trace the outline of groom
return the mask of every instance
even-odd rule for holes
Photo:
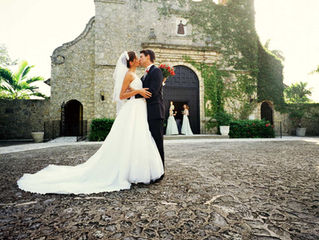
[[[163,78],[162,71],[154,65],[155,57],[155,53],[151,50],[141,50],[140,53],[140,65],[146,68],[144,75],[141,79],[143,83],[143,88],[148,88],[148,91],[152,93],[152,96],[146,100],[147,104],[147,110],[149,129],[155,141],[160,154],[164,166],[164,157],[163,136],[164,112],[164,108],[162,92],[162,86]],[[137,99],[138,98],[143,96],[136,95]]]

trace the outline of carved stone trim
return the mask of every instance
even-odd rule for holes
[[[52,57],[54,56],[51,57],[52,63],[59,65],[57,64],[63,64],[65,61],[65,57],[62,55],[55,55],[57,56]]]
[[[65,56],[61,53],[64,49],[65,50],[71,46],[75,45],[78,42],[82,39],[85,38],[88,33],[89,33],[93,26],[93,24],[95,21],[95,16],[91,18],[87,24],[84,30],[78,37],[71,41],[63,44],[63,45],[59,47],[54,50],[52,56],[51,55],[51,60],[53,64],[63,64],[65,60]]]
[[[105,64],[95,64],[95,69],[115,69],[113,68],[117,65]]]
[[[167,49],[182,50],[186,50],[195,51],[193,50],[202,51],[210,51],[218,53],[220,52],[215,48],[213,47],[194,46],[186,45],[170,44],[164,43],[159,43],[145,42],[141,44],[142,48],[156,48]]]

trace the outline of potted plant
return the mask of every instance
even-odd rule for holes
[[[293,84],[289,86],[285,87],[284,92],[285,100],[289,105],[288,110],[289,108],[289,116],[292,121],[293,124],[296,129],[296,135],[299,136],[305,136],[306,130],[306,128],[302,127],[301,123],[306,113],[305,106],[304,104],[312,102],[311,101],[309,97],[312,95],[311,90],[307,89],[307,83],[305,82],[301,82]]]
[[[224,111],[218,111],[214,116],[219,127],[219,128],[221,135],[227,136],[229,133],[230,123],[233,119],[232,115]]]
[[[38,143],[43,142],[44,138],[44,133],[43,129],[39,128],[33,128],[33,132],[32,130],[31,135],[35,143]]]
[[[306,132],[306,128],[304,127],[302,127],[302,119],[304,118],[305,112],[306,112],[304,108],[298,104],[294,104],[296,105],[291,105],[290,108],[289,116],[292,121],[293,124],[296,130],[296,136],[305,136]]]
[[[38,143],[43,142],[44,134],[44,132],[32,132],[31,134],[33,139],[35,143]]]

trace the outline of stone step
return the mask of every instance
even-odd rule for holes
[[[50,143],[54,143],[69,142],[77,142],[77,137],[75,136],[64,136],[62,137],[58,137],[49,141]]]
[[[228,139],[229,137],[230,136],[226,136],[214,134],[195,134],[190,136],[182,135],[164,135],[164,140],[179,140],[196,139]]]

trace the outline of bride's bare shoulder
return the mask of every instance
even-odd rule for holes
[[[133,80],[135,76],[133,72],[129,71],[128,70],[125,76],[125,78],[127,78],[131,80],[132,81]]]

